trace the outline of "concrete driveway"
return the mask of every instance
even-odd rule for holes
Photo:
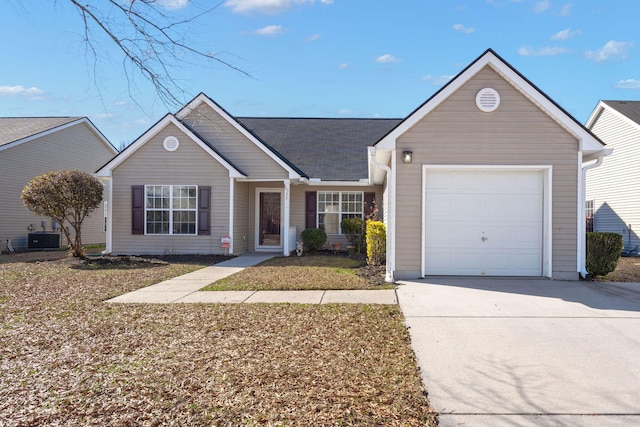
[[[606,284],[541,280],[470,278],[429,279],[402,283],[397,292],[431,404],[440,415],[440,426],[623,426],[640,425],[640,285]]]

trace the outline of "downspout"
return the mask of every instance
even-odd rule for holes
[[[386,249],[387,259],[386,266],[385,281],[390,283],[394,282],[393,273],[395,270],[395,253],[393,249],[395,242],[394,236],[395,228],[395,218],[394,183],[393,174],[391,168],[387,165],[378,163],[375,159],[376,149],[375,147],[368,147],[370,162],[375,166],[385,171],[387,178],[387,182],[388,188],[387,195],[389,199],[387,202],[389,211],[388,222],[386,229]],[[394,158],[392,154],[392,162]]]
[[[100,180],[103,186],[106,191],[106,201],[107,206],[106,215],[105,246],[105,250],[102,251],[102,255],[111,254],[112,250],[112,246],[113,214],[113,205],[112,194],[113,190],[112,177],[111,176],[107,177],[101,177]]]
[[[598,155],[595,162],[582,166],[581,173],[581,184],[578,210],[579,214],[579,223],[582,225],[578,232],[578,244],[579,262],[578,271],[582,277],[586,277],[588,273],[586,270],[586,232],[583,227],[586,222],[586,214],[585,210],[586,196],[586,174],[588,170],[598,167],[602,164],[604,157],[612,154],[613,149],[603,149]],[[580,159],[582,162],[582,155],[580,152]]]

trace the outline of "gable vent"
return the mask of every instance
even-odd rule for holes
[[[163,142],[163,146],[166,150],[171,152],[177,150],[179,146],[179,140],[174,136],[169,136],[165,138]]]
[[[495,89],[491,88],[483,88],[477,93],[476,98],[476,104],[479,109],[484,112],[490,112],[495,111],[498,107],[500,103],[500,98],[499,94]]]

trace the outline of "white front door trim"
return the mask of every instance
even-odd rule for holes
[[[275,187],[256,187],[255,192],[255,230],[254,234],[255,238],[255,251],[269,251],[274,252],[276,251],[281,252],[284,247],[285,232],[283,210],[285,209],[284,196],[284,189]],[[280,193],[280,246],[268,246],[260,245],[260,193]]]
[[[542,254],[542,276],[551,278],[552,274],[552,171],[552,165],[423,165],[422,172],[422,187],[421,204],[422,208],[421,257],[421,274],[423,277],[427,275],[426,260],[426,244],[427,240],[426,231],[426,223],[427,219],[426,210],[426,205],[427,175],[429,170],[460,171],[491,171],[506,172],[529,171],[538,171],[542,172],[543,178],[543,199],[542,203],[543,209],[542,217],[543,223]]]

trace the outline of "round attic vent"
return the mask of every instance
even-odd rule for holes
[[[164,139],[163,143],[163,147],[168,151],[172,152],[178,149],[179,145],[179,140],[174,136],[169,136]]]
[[[491,112],[496,110],[500,104],[500,95],[495,89],[491,88],[483,88],[477,93],[476,98],[476,104],[479,109],[484,112]]]

